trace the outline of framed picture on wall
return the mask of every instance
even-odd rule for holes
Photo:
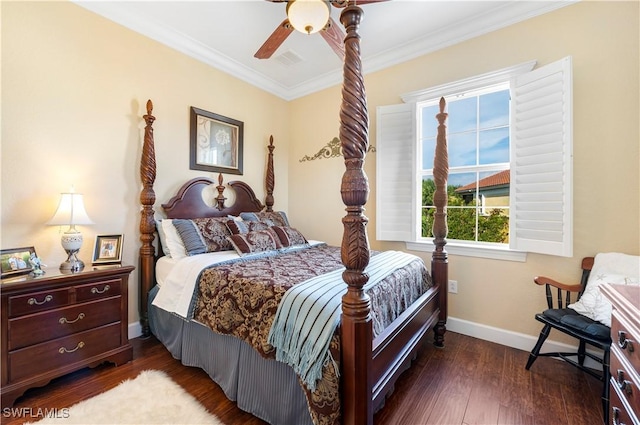
[[[97,235],[95,243],[92,264],[96,265],[99,264],[121,264],[123,243],[123,235]]]
[[[243,122],[226,117],[197,108],[191,106],[190,123],[190,169],[196,170],[243,175]]]
[[[36,255],[34,247],[24,247],[22,248],[6,249],[0,250],[0,257],[1,277],[4,278],[29,273],[33,270],[33,266],[30,261],[32,257]]]

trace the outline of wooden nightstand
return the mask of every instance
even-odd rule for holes
[[[3,280],[0,284],[1,306],[1,404],[3,408],[9,406],[29,388],[45,385],[52,379],[85,367],[94,367],[106,361],[119,365],[132,360],[132,347],[128,341],[128,278],[134,266],[117,266],[86,267],[81,273],[63,274],[56,270],[47,270],[45,275],[35,278],[25,276]]]

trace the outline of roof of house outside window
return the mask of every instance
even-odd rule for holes
[[[510,170],[504,170],[492,175],[491,175],[479,180],[478,182],[474,182],[456,189],[455,193],[475,192],[477,186],[479,191],[485,190],[496,187],[501,186],[510,185]]]

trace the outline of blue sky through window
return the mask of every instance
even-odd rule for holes
[[[480,165],[503,164],[509,162],[509,89],[503,89],[498,91],[462,97],[448,101],[447,111],[449,114],[447,123],[449,163],[454,172],[450,173],[449,184],[456,186],[466,185],[476,180],[476,173],[455,173],[455,167],[471,167]],[[422,108],[422,169],[428,170],[432,169],[437,131],[437,121],[435,117],[439,110],[437,103]]]

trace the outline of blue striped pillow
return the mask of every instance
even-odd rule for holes
[[[207,247],[196,225],[192,220],[182,219],[174,219],[172,222],[179,234],[183,242],[187,255],[190,256],[207,252]]]

